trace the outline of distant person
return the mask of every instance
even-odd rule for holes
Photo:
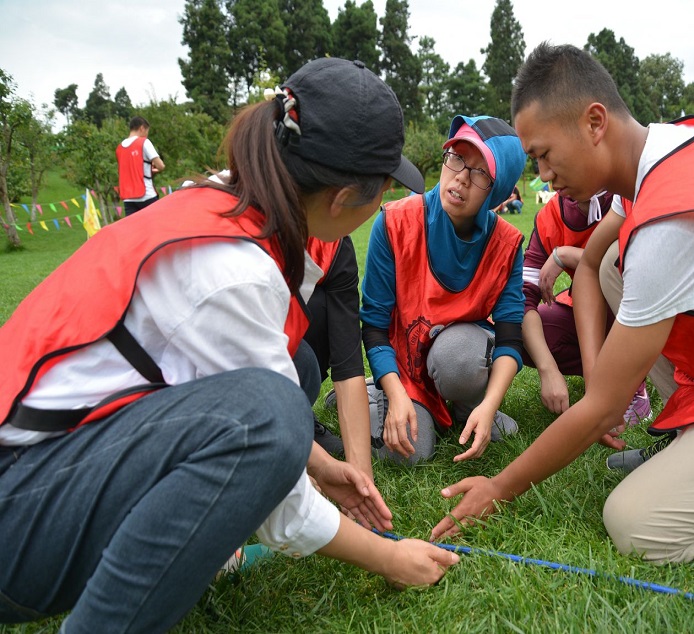
[[[130,215],[159,200],[153,182],[153,175],[165,170],[165,166],[153,144],[148,138],[150,125],[146,119],[139,116],[134,116],[129,123],[130,133],[128,137],[122,141],[116,149],[119,174],[119,194],[124,203],[125,216]]]
[[[509,197],[502,203],[493,210],[497,213],[504,214],[506,213],[513,214],[521,214],[523,206],[523,201],[518,187],[514,185],[513,191]]]

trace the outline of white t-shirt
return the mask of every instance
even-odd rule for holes
[[[145,193],[142,197],[133,199],[126,199],[129,201],[133,201],[137,202],[147,200],[156,196],[157,194],[153,184],[152,175],[152,167],[151,162],[154,158],[158,158],[159,155],[151,141],[147,137],[143,143],[144,173]],[[138,137],[136,136],[130,136],[122,141],[121,145],[126,148],[130,146]]]
[[[691,253],[694,242],[694,218],[692,214],[684,214],[641,227],[635,232],[630,241],[623,274],[624,284],[624,293],[616,319],[623,325],[635,327],[653,324],[694,308],[694,258]],[[674,149],[694,136],[694,127],[666,124],[650,124],[646,143],[639,162],[635,193],[637,195],[644,177],[655,163]],[[619,215],[626,217],[620,196],[614,196],[611,208]]]
[[[200,240],[176,243],[163,248],[148,260],[141,272],[125,322],[126,327],[139,342],[147,342],[147,351],[160,368],[167,383],[177,384],[224,371],[245,367],[269,368],[299,383],[294,363],[288,351],[284,327],[290,300],[289,290],[274,260],[258,246],[246,241]],[[71,355],[45,373],[22,403],[41,409],[78,408],[93,405],[112,392],[143,383],[143,379],[108,340],[103,340]],[[339,524],[339,510],[315,490],[305,471],[287,497],[271,514],[258,531],[259,538],[268,546],[295,557],[311,554],[329,542],[336,534]],[[0,427],[0,445],[32,444],[45,438],[46,434],[18,429],[6,424]],[[323,271],[307,256],[302,296],[306,302]]]

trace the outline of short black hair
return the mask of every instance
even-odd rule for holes
[[[520,111],[536,101],[561,118],[571,118],[588,103],[595,102],[601,103],[609,110],[619,116],[630,116],[630,112],[621,96],[613,79],[604,66],[587,52],[572,45],[551,45],[546,41],[536,47],[519,70],[514,82],[511,107],[513,118]]]
[[[143,117],[139,116],[134,116],[130,121],[129,125],[129,129],[132,131],[140,129],[142,126],[149,130],[150,126],[148,121]]]

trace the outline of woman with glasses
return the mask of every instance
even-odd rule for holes
[[[379,456],[410,464],[432,457],[437,433],[457,423],[463,426],[459,442],[464,446],[475,433],[473,443],[455,461],[480,457],[489,442],[517,432],[516,422],[498,409],[515,375],[521,368],[523,306],[521,233],[492,211],[511,194],[527,160],[515,131],[504,121],[489,117],[457,116],[453,119],[443,155],[440,180],[434,188],[420,196],[411,196],[385,205],[372,226],[362,291],[363,342],[375,383],[369,386],[373,445]]]

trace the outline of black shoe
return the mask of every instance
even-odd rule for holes
[[[344,457],[344,448],[342,440],[334,434],[318,421],[314,419],[314,440],[327,452],[335,457]]]
[[[644,448],[628,450],[612,454],[607,459],[606,464],[608,469],[613,470],[620,470],[626,473],[629,473],[634,470],[667,446],[676,437],[676,433],[671,433],[660,437],[649,446]]]

